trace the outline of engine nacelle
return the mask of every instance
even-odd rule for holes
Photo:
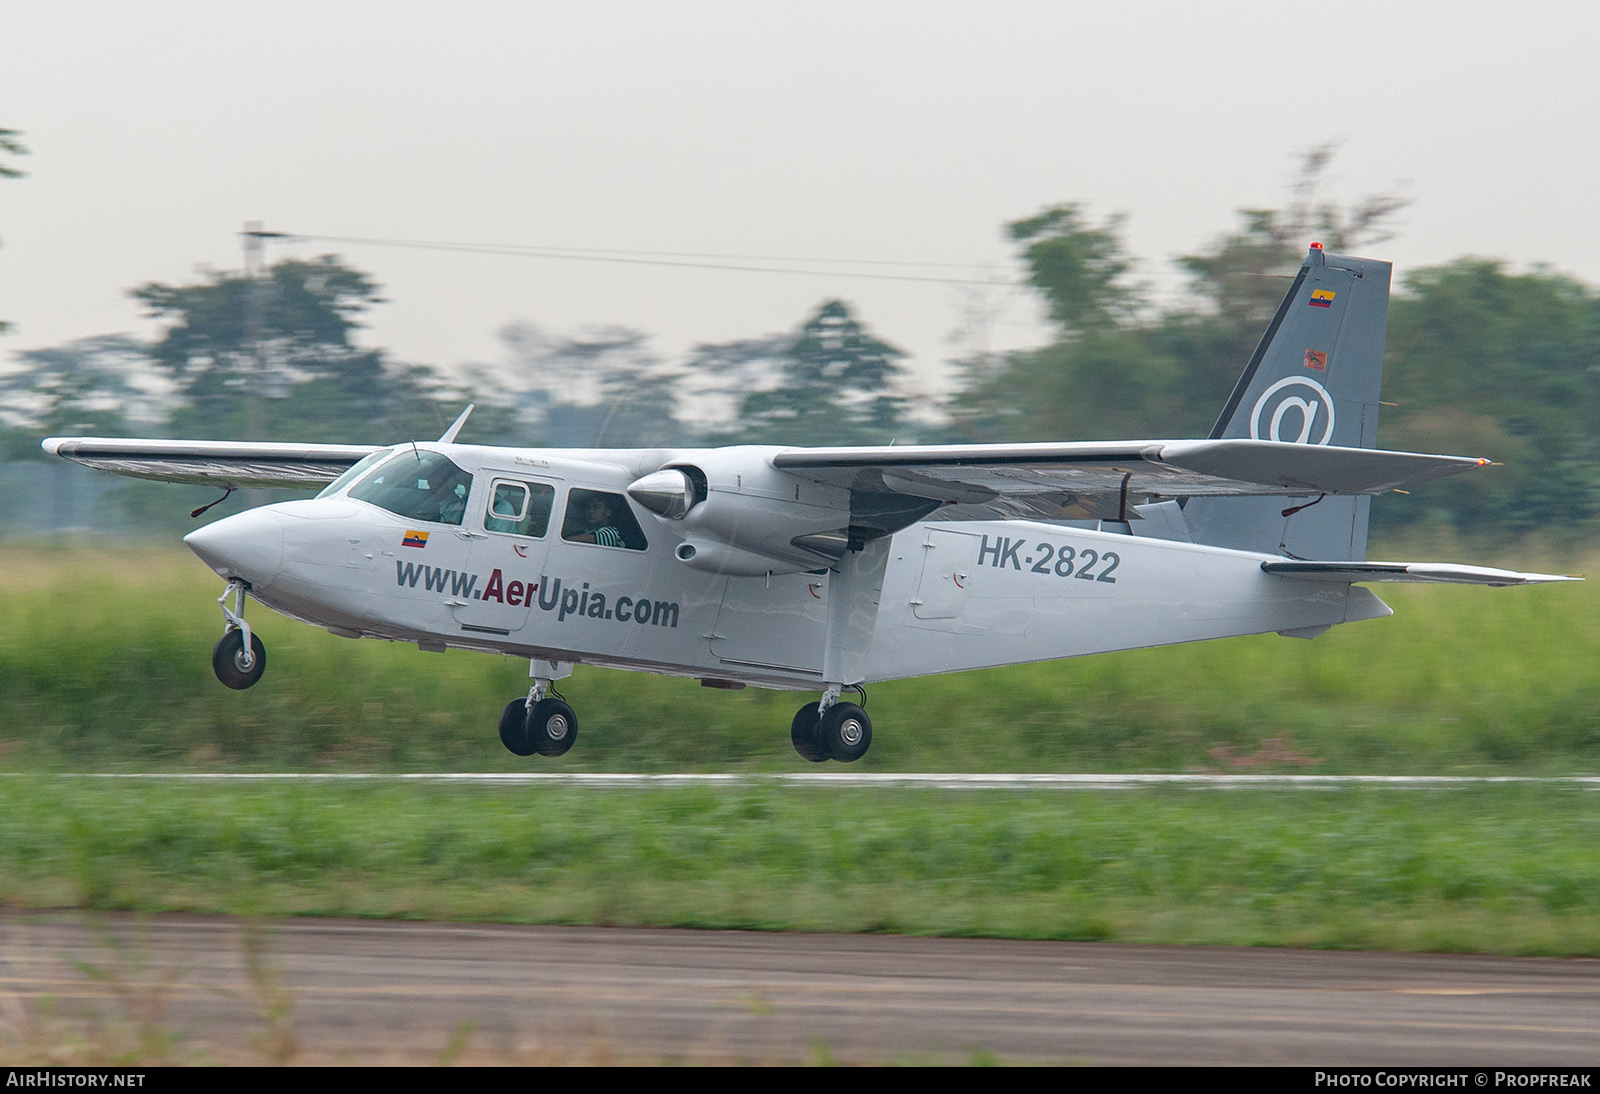
[[[774,469],[769,456],[780,449],[747,446],[694,453],[634,482],[627,490],[633,499],[669,522],[683,538],[674,556],[685,565],[711,572],[741,575],[800,572],[825,566],[841,557],[847,545],[850,520],[850,491]]]

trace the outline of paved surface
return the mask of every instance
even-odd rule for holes
[[[62,775],[55,778],[109,781],[185,782],[422,783],[465,785],[560,785],[622,789],[647,789],[682,786],[759,786],[908,787],[975,790],[1010,789],[1080,791],[1128,790],[1162,786],[1180,786],[1218,790],[1322,790],[1357,787],[1397,790],[1435,790],[1506,784],[1580,787],[1600,791],[1600,776],[1435,776],[1232,774],[900,773],[829,770],[779,774],[677,773],[651,774],[552,771],[479,773],[365,773],[343,772],[295,773],[109,773]],[[0,773],[0,778],[32,778],[27,772]]]
[[[1600,961],[771,933],[456,925],[309,919],[267,921],[255,929],[223,917],[165,916],[146,919],[0,914],[0,1063],[34,1063],[64,1037],[110,1040],[153,1028],[178,1036],[174,1056],[215,1062],[548,1063],[964,1062],[982,1058],[1094,1064],[1493,1065],[1595,1066],[1600,1060]]]

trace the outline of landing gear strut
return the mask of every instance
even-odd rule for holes
[[[855,762],[869,750],[872,735],[871,721],[862,705],[838,701],[835,694],[825,694],[823,701],[807,704],[798,711],[792,723],[791,740],[797,752],[804,758],[813,762],[821,762],[831,759],[841,762]],[[865,689],[853,686],[865,703]]]
[[[214,673],[222,684],[234,690],[244,690],[258,682],[264,672],[266,661],[264,645],[252,632],[243,615],[247,594],[247,586],[242,581],[231,581],[218,601],[225,619],[224,633],[214,647],[212,661]],[[227,602],[231,594],[235,599],[234,609],[229,609]]]
[[[858,681],[865,679],[863,654],[870,628],[863,628],[859,621],[869,606],[874,612],[888,561],[888,540],[882,537],[862,543],[854,543],[830,569],[826,584],[827,613],[821,665],[824,690],[821,699],[800,709],[791,726],[791,740],[798,754],[815,763],[828,759],[849,763],[858,760],[868,751],[871,741],[871,721],[865,710],[866,692]],[[846,689],[859,693],[861,705],[839,701]]]

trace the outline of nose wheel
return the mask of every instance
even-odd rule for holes
[[[232,690],[244,690],[254,685],[263,675],[266,663],[264,644],[251,630],[243,615],[247,592],[244,582],[230,582],[219,602],[225,619],[224,633],[214,647],[212,660],[213,670],[219,681]],[[235,598],[234,608],[230,609],[227,602],[231,595]]]

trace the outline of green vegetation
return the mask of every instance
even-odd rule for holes
[[[1284,209],[1240,209],[1235,230],[1220,235],[1204,252],[1177,260],[1187,288],[1175,304],[1135,276],[1140,264],[1125,248],[1123,217],[1094,223],[1083,203],[1062,203],[1007,225],[1033,287],[1057,328],[1049,345],[1002,355],[978,355],[963,361],[963,388],[950,404],[953,431],[960,439],[986,441],[1206,436],[1313,239],[1331,251],[1380,257],[1403,199],[1378,194],[1346,209],[1319,196],[1334,147],[1306,152]],[[1396,450],[1484,455],[1507,465],[1492,475],[1466,476],[1420,488],[1407,503],[1375,507],[1374,526],[1381,534],[1407,527],[1452,527],[1478,534],[1541,531],[1577,542],[1592,534],[1600,503],[1600,372],[1591,365],[1600,351],[1600,290],[1546,268],[1517,273],[1503,261],[1466,256],[1436,267],[1397,270],[1390,310],[1378,444]]]
[[[1600,955],[1599,796],[1571,786],[1527,785],[1400,793],[1359,789],[1294,793],[1263,791],[1022,792],[787,788],[763,785],[645,790],[420,785],[416,783],[178,783],[41,776],[4,778],[0,826],[0,905],[174,911],[998,936],[1128,941]]]
[[[446,369],[399,361],[355,337],[368,310],[383,301],[374,279],[335,256],[286,261],[250,271],[212,271],[187,284],[149,283],[129,290],[162,329],[152,341],[109,334],[22,353],[0,372],[0,507],[17,511],[8,534],[82,527],[153,530],[168,512],[144,484],[103,483],[44,469],[39,439],[48,434],[142,435],[376,443],[438,436],[468,399],[479,406],[461,439],[485,443],[644,447],[730,442],[856,444],[920,441],[1028,441],[1205,436],[1314,239],[1333,251],[1379,256],[1405,199],[1381,194],[1344,206],[1323,196],[1333,145],[1304,152],[1282,208],[1239,210],[1233,228],[1175,264],[1184,290],[1159,292],[1125,242],[1125,218],[1094,219],[1083,202],[1058,203],[1005,225],[1026,280],[1055,326],[1045,345],[1003,353],[987,352],[983,318],[961,333],[956,392],[941,400],[847,300],[824,299],[788,330],[699,345],[676,360],[658,354],[647,333],[614,325],[567,334],[519,322],[501,330],[501,361]],[[1465,256],[1432,268],[1399,270],[1392,296],[1380,443],[1391,449],[1481,455],[1505,462],[1504,469],[1424,486],[1407,503],[1377,507],[1376,531],[1452,528],[1478,535],[1542,533],[1575,544],[1593,535],[1600,511],[1600,289],[1546,268],[1519,271],[1503,260]],[[0,154],[22,152],[14,131],[0,129]],[[261,501],[242,497],[224,503],[220,512]]]
[[[527,687],[524,661],[469,653],[425,654],[410,646],[340,639],[256,607],[251,617],[267,644],[269,664],[264,682],[243,694],[222,689],[210,674],[210,649],[221,629],[217,579],[180,548],[156,550],[11,549],[0,571],[0,770],[636,770],[786,771],[810,768],[794,756],[785,732],[802,696],[787,693],[707,691],[691,681],[581,668],[563,687],[583,721],[578,746],[560,761],[516,759],[502,749],[494,729],[502,705]],[[1520,589],[1387,586],[1378,590],[1397,610],[1393,618],[1339,627],[1312,641],[1263,636],[885,684],[871,688],[876,740],[861,769],[916,771],[1210,771],[1393,774],[1574,774],[1600,771],[1600,683],[1592,671],[1600,652],[1600,588],[1587,584]],[[1574,560],[1506,557],[1454,547],[1447,556],[1563,569]]]
[[[580,668],[567,690],[584,718],[578,748],[560,761],[516,759],[503,751],[492,728],[502,703],[526,685],[521,661],[338,638],[257,610],[269,648],[269,677],[246,694],[224,690],[210,676],[217,581],[178,551],[8,550],[0,573],[0,905],[963,934],[1146,941],[1600,954],[1600,796],[1570,785],[1526,784],[1443,790],[1020,792],[797,788],[756,781],[728,787],[615,791],[556,786],[484,787],[383,780],[311,784],[105,780],[81,772],[708,770],[752,773],[814,770],[794,756],[784,732],[798,697],[757,691],[707,692],[686,681]],[[1511,590],[1388,587],[1397,617],[1339,628],[1312,642],[1268,636],[876,686],[879,727],[865,770],[1560,774],[1595,772],[1600,751],[1600,610],[1591,585]]]
[[[27,154],[27,148],[22,144],[20,132],[12,129],[0,127],[0,154],[20,155]],[[23,178],[23,172],[0,160],[0,180]],[[0,319],[0,334],[6,333],[11,326],[8,322]]]

